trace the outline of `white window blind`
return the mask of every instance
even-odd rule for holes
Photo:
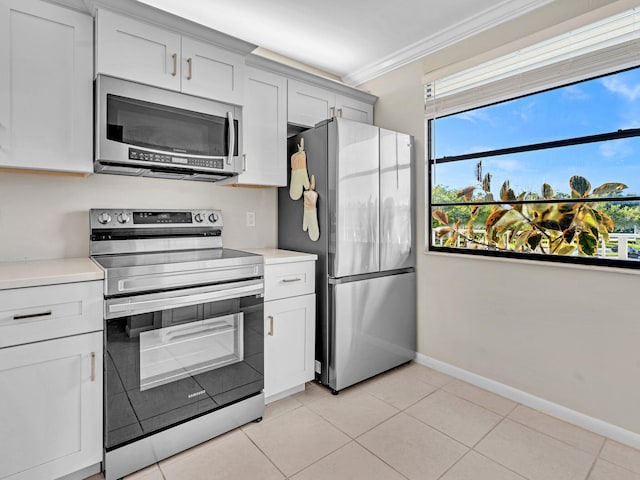
[[[594,77],[640,64],[640,8],[630,10],[507,55],[435,81],[425,85],[425,115],[429,118],[439,117],[589,78]]]

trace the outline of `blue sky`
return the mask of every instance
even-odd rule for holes
[[[436,157],[489,150],[518,145],[543,142],[565,138],[584,136],[631,128],[640,128],[640,68],[554,90],[436,120]],[[640,194],[640,137],[598,143],[486,158],[483,162],[483,170],[492,174],[492,191],[497,194],[503,181],[508,178],[516,194],[526,190],[538,192],[543,183],[547,181],[556,191],[569,192],[568,181],[572,175],[583,175],[595,187],[605,182],[622,182],[630,187],[623,194]],[[435,183],[456,189],[475,184],[475,167],[477,160],[446,163],[437,166]]]

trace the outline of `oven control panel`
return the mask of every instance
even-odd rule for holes
[[[142,228],[164,228],[177,227],[181,228],[198,227],[214,227],[221,229],[223,225],[221,211],[212,209],[181,210],[167,209],[169,210],[147,209],[134,210],[130,209],[90,209],[90,222],[92,230],[125,228],[129,229]]]

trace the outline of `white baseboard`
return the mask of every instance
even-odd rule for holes
[[[415,359],[416,363],[426,366],[517,402],[591,431],[640,450],[640,435],[615,425],[579,412],[512,387],[422,354],[417,353]]]

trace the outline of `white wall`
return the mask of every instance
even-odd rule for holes
[[[210,183],[97,174],[84,177],[43,174],[9,173],[0,171],[0,261],[64,258],[89,256],[89,209],[102,207],[113,208],[217,208],[222,210],[224,223],[223,245],[230,248],[275,247],[277,239],[277,193],[275,188],[244,188],[220,186]],[[246,227],[246,211],[253,211],[256,215],[256,227]]]
[[[418,352],[636,433],[640,432],[640,325],[638,296],[640,276],[615,270],[580,268],[539,262],[507,261],[458,255],[423,253],[418,255]],[[438,69],[455,70],[519,47],[547,35],[556,34],[578,23],[608,15],[633,5],[626,1],[611,2],[605,0],[585,2],[556,1],[546,9],[498,28],[369,82],[361,87],[379,96],[375,111],[376,124],[413,134],[416,138],[416,157],[418,161],[417,220],[419,250],[424,244],[425,211],[423,77]],[[593,8],[585,17],[577,15]]]

